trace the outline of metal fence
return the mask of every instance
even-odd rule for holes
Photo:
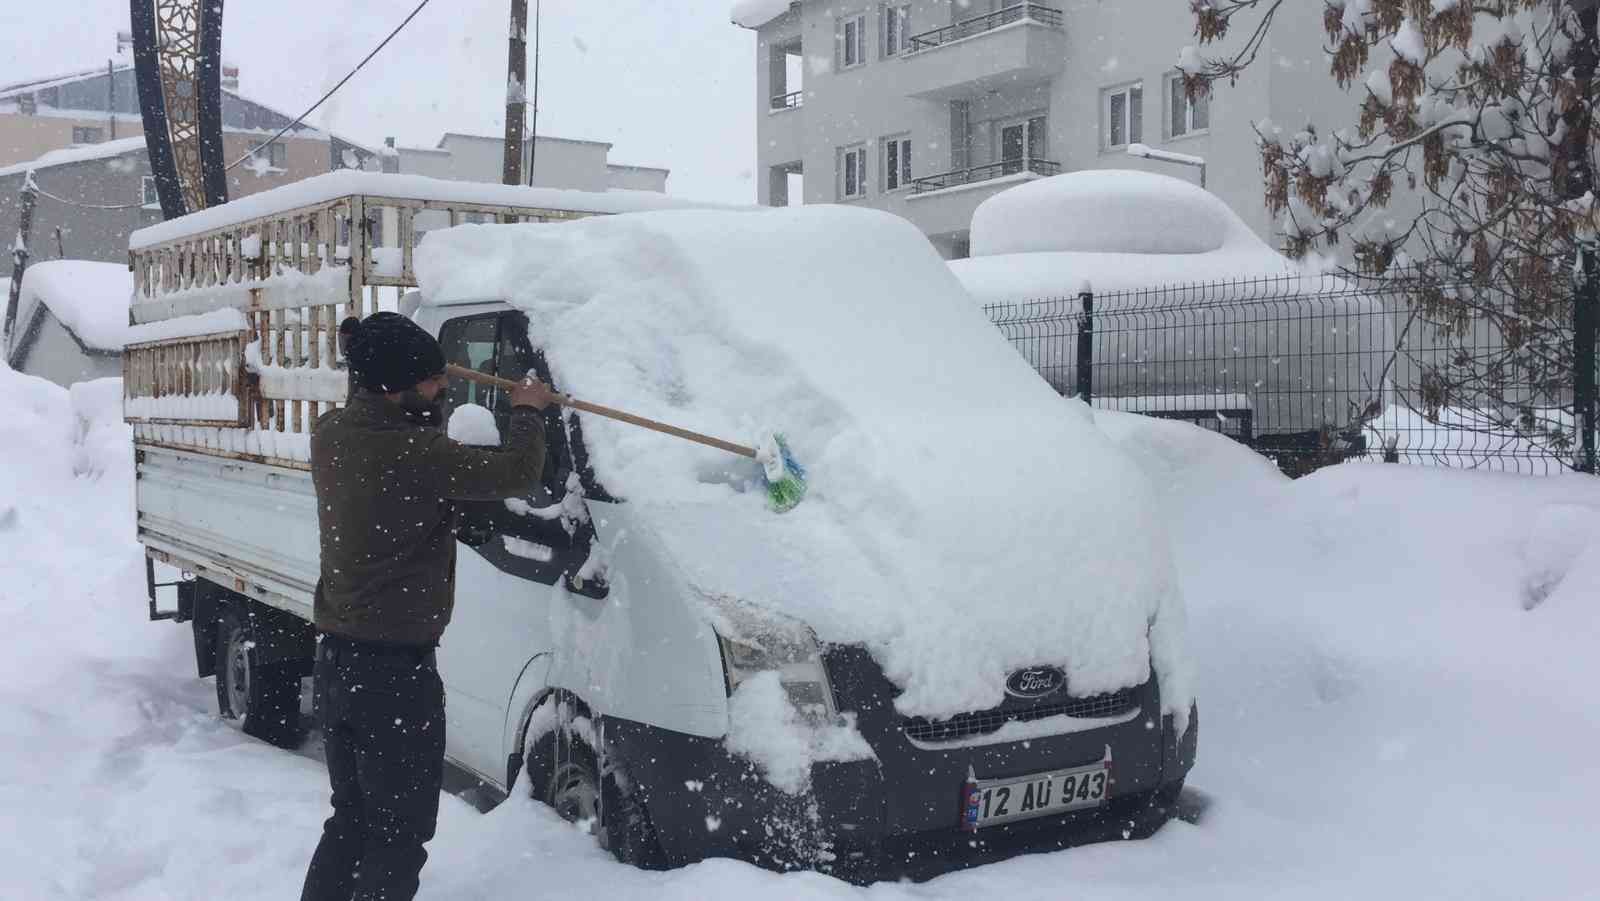
[[[1087,399],[1094,407],[1189,421],[1247,443],[1296,476],[1335,461],[1370,460],[1544,474],[1574,470],[1594,472],[1594,317],[1573,327],[1571,273],[1562,272],[1497,284],[1442,284],[1398,272],[1381,279],[1291,275],[1102,294],[1091,293],[986,306],[986,314],[1027,360],[1062,394]],[[1583,329],[1592,340],[1572,340]]]

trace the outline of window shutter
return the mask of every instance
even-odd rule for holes
[[[1142,143],[1142,87],[1135,86],[1129,90],[1129,143]]]

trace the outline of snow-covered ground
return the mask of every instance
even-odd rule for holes
[[[444,806],[420,896],[425,899],[570,898],[1006,898],[1568,898],[1592,896],[1600,876],[1590,834],[1600,796],[1600,706],[1594,703],[1600,630],[1600,482],[1575,476],[1534,478],[1379,465],[1346,465],[1291,483],[1237,445],[1187,426],[1099,411],[1097,425],[1134,455],[1162,493],[1187,601],[1201,708],[1201,758],[1189,781],[1215,800],[1201,826],[1173,823],[1149,841],[1093,846],[1010,861],[925,882],[855,888],[816,874],[777,875],[725,860],[654,874],[618,866],[546,809],[518,796],[485,815],[451,797]],[[66,391],[0,368],[0,627],[7,640],[0,671],[0,897],[24,899],[278,899],[294,897],[325,812],[326,778],[313,746],[296,755],[268,747],[215,720],[212,686],[195,679],[188,630],[144,621],[143,572],[132,536],[130,463],[118,424],[79,422],[116,409],[105,390]]]

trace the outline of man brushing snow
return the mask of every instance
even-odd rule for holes
[[[540,411],[554,400],[549,387],[532,380],[508,392],[513,411],[504,448],[486,449],[458,444],[440,430],[446,363],[438,341],[406,317],[377,312],[349,331],[347,354],[359,388],[347,406],[318,420],[311,441],[311,461],[321,536],[321,575],[314,595],[314,618],[320,637],[314,672],[315,703],[331,782],[333,810],[307,871],[302,901],[405,901],[414,897],[436,824],[445,744],[444,696],[433,653],[452,614],[457,516],[452,500],[494,500],[524,494],[538,481],[545,455]]]

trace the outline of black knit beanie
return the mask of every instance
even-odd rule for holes
[[[391,312],[378,312],[369,316],[358,325],[348,337],[347,356],[361,386],[370,391],[393,393],[407,390],[445,370],[445,360],[441,347],[435,338],[407,317]]]

